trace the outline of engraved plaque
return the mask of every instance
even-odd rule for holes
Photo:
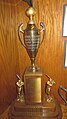
[[[41,103],[42,101],[42,73],[40,69],[38,72],[34,73],[28,71],[28,69],[26,69],[24,76],[24,82],[25,86],[24,84],[25,92],[25,99],[26,103],[30,104],[33,103]]]
[[[28,78],[27,76],[26,81],[26,100],[29,100],[31,102],[41,102],[41,78],[39,77],[36,78],[36,77],[31,78],[31,77]]]

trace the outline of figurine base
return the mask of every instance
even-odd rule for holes
[[[37,104],[39,103],[35,103],[31,105],[24,104],[26,103],[24,102],[20,102],[16,100],[15,103],[14,101],[9,110],[9,114],[8,112],[9,119],[62,119],[62,115],[60,106],[58,105],[59,104],[53,101],[49,103],[45,101],[46,102],[42,103]]]

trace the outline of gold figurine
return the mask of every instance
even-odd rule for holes
[[[51,79],[48,75],[46,75],[48,78],[49,79],[46,83],[46,88],[45,92],[47,96],[47,102],[51,102],[53,99],[51,95],[51,91],[52,87],[55,83],[55,81]]]
[[[17,95],[17,101],[24,101],[23,88],[24,83],[21,78],[17,75],[18,81],[16,82],[17,88],[18,97]]]

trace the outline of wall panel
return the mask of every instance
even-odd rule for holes
[[[28,3],[22,2],[21,2],[15,7],[16,11],[16,36],[18,49],[19,59],[20,75],[21,78],[27,65],[30,65],[30,62],[29,57],[26,51],[26,50],[21,43],[18,36],[18,28],[21,23],[23,23],[23,30],[25,30],[27,25],[28,19],[28,18],[25,13],[27,8],[30,7],[26,4]],[[23,40],[23,33],[22,35],[22,39],[20,40]]]
[[[17,38],[18,36],[17,37],[18,31],[18,25],[16,21],[16,17],[17,19],[18,18],[20,24],[20,13],[22,14],[21,16],[22,18],[24,13],[25,15],[25,6],[28,6],[23,2],[20,3],[22,4],[21,11],[17,9],[17,7],[13,5],[10,4],[0,3],[0,113],[2,113],[2,112],[13,100],[14,98],[15,100],[16,94],[16,80],[17,82],[16,74],[19,74],[20,76],[20,62],[22,62],[22,56],[20,60],[19,57],[20,52],[22,52],[22,48],[20,44],[20,42],[18,46],[19,39]],[[17,49],[20,47],[21,50]],[[17,17],[16,16],[17,13]]]

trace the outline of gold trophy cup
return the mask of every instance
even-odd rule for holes
[[[31,60],[31,66],[27,69],[30,71],[35,72],[39,70],[39,69],[35,64],[35,58],[37,53],[40,46],[44,40],[45,31],[45,27],[43,23],[41,22],[40,24],[42,28],[41,30],[37,28],[34,22],[34,16],[36,12],[35,11],[33,7],[29,7],[26,12],[26,14],[29,18],[29,23],[28,21],[27,26],[25,30],[23,30],[23,24],[20,24],[18,28],[18,35],[21,43],[26,49],[29,56]],[[40,33],[43,32],[43,37],[41,43],[40,40]],[[21,38],[21,36],[23,33],[23,38]]]

